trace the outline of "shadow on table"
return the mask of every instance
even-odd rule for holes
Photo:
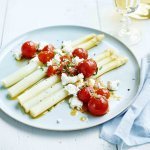
[[[93,128],[87,129],[76,131],[52,131],[40,129],[28,126],[21,123],[15,120],[8,116],[3,112],[0,109],[0,118],[8,124],[14,128],[17,128],[15,129],[22,131],[20,132],[24,132],[38,136],[48,137],[59,138],[57,137],[62,138],[65,136],[65,138],[70,138],[70,136],[73,137],[80,136],[84,136],[86,133],[86,137],[88,132],[89,135],[96,130],[97,132],[98,128],[99,127],[95,127]]]

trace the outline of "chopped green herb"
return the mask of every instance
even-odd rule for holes
[[[44,68],[43,67],[39,68],[43,71],[44,71]]]
[[[100,71],[102,69],[102,65],[99,69]]]
[[[96,75],[98,72],[98,67],[96,71],[93,75]]]

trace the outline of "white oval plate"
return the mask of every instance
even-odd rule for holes
[[[123,97],[118,101],[114,100],[110,101],[110,109],[109,113],[101,117],[94,117],[90,115],[80,113],[76,116],[71,116],[70,114],[71,110],[67,102],[62,103],[58,105],[54,109],[43,116],[37,119],[32,119],[22,111],[21,111],[19,106],[16,100],[10,100],[7,95],[7,90],[0,86],[0,108],[7,114],[13,118],[25,124],[35,127],[43,129],[54,130],[76,130],[83,129],[95,126],[103,123],[113,118],[125,110],[133,101],[133,97],[136,93],[138,89],[139,85],[139,74],[140,70],[136,59],[129,49],[123,44],[115,38],[105,33],[105,37],[102,43],[98,46],[90,50],[91,57],[94,53],[97,54],[103,51],[108,48],[113,48],[117,50],[120,54],[129,58],[129,60],[127,64],[115,70],[108,73],[102,77],[104,81],[118,79],[121,81],[120,87],[118,92]],[[0,80],[11,73],[20,68],[27,63],[26,62],[20,63],[21,62],[16,62],[12,56],[12,51],[20,48],[21,43],[28,40],[39,41],[45,41],[53,44],[59,46],[63,40],[74,40],[87,34],[94,33],[99,34],[104,32],[90,28],[75,26],[54,26],[52,27],[48,27],[35,30],[27,33],[17,38],[8,44],[2,51],[0,55]],[[88,121],[81,121],[80,118],[84,116],[88,117]],[[56,120],[60,118],[63,120],[60,124],[57,124]]]

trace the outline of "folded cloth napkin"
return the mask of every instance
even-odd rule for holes
[[[135,97],[134,96],[134,101],[132,105],[122,114],[113,119],[108,122],[104,123],[100,128],[100,138],[102,138],[113,144],[117,144],[119,150],[130,148],[128,147],[139,145],[150,142],[150,92],[150,61],[149,57],[147,57],[142,59],[141,66],[140,86],[138,91]]]

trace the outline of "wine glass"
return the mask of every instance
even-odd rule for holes
[[[115,0],[115,4],[118,12],[123,16],[121,20],[122,24],[121,28],[118,34],[119,35],[119,39],[125,43],[129,45],[132,45],[138,43],[140,40],[141,36],[140,31],[135,28],[133,28],[129,25],[131,25],[131,21],[129,17],[129,14],[133,13],[134,12],[135,12],[138,7],[140,3],[140,0]]]

